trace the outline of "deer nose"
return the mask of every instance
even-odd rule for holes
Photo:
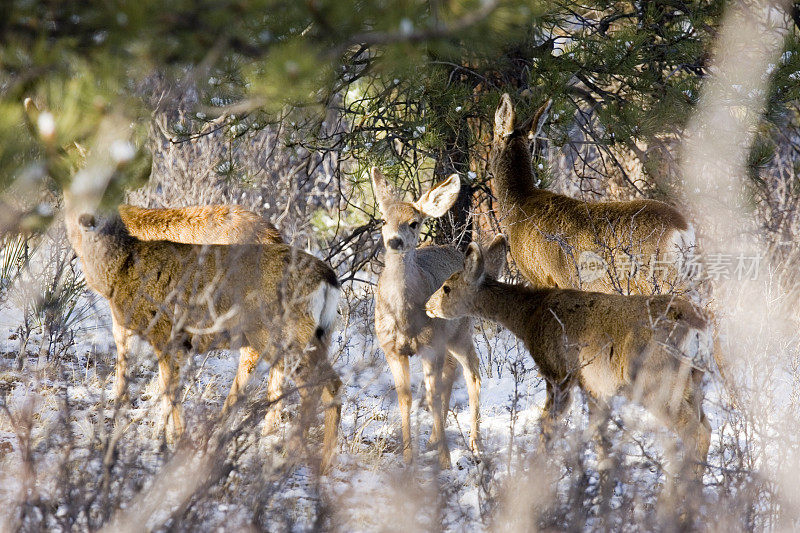
[[[402,244],[402,240],[398,237],[391,237],[387,242],[387,246],[393,250],[397,250],[401,248]]]

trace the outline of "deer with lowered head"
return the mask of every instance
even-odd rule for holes
[[[427,316],[450,320],[471,316],[498,322],[522,340],[546,381],[547,397],[543,415],[543,426],[546,435],[568,405],[571,387],[578,384],[594,402],[595,408],[602,405],[614,395],[621,394],[645,407],[682,438],[689,461],[695,461],[695,472],[701,477],[710,442],[710,426],[703,411],[702,371],[692,366],[692,360],[710,350],[707,320],[686,299],[669,295],[623,295],[554,288],[535,288],[504,283],[497,279],[505,264],[507,246],[505,237],[499,234],[485,252],[475,243],[471,243],[466,255],[464,269],[450,276],[426,303]]]
[[[283,239],[276,227],[266,218],[239,205],[222,205],[190,206],[179,208],[145,208],[122,203],[118,208],[119,215],[131,236],[144,241],[155,241],[162,240],[190,244],[284,244]],[[112,315],[112,329],[117,351],[115,393],[120,400],[127,400],[127,362],[134,335],[115,321]],[[284,375],[280,363],[270,367],[268,391],[271,407],[267,414],[264,427],[265,434],[270,432],[279,421],[282,404]]]
[[[412,401],[409,358],[416,353],[421,357],[428,403],[433,419],[431,442],[437,444],[439,464],[443,468],[450,468],[450,455],[444,432],[444,424],[455,374],[455,360],[461,364],[467,385],[471,416],[470,447],[476,452],[479,446],[479,406],[480,386],[479,361],[472,339],[472,321],[468,318],[445,320],[426,316],[424,305],[429,296],[454,272],[463,268],[463,254],[453,247],[430,245],[418,247],[420,232],[425,218],[443,216],[457,199],[461,187],[458,175],[452,175],[445,181],[425,193],[415,202],[404,202],[377,168],[372,168],[372,183],[383,219],[382,236],[385,247],[385,265],[378,282],[375,306],[376,333],[394,378],[402,419],[403,455],[409,463],[413,457],[410,415]]]
[[[651,294],[675,284],[681,285],[679,266],[686,254],[691,252],[695,243],[694,229],[679,211],[662,202],[646,199],[610,202],[586,202],[538,188],[531,155],[532,144],[540,133],[550,108],[550,102],[546,103],[527,121],[517,124],[513,105],[509,94],[504,94],[495,114],[494,132],[488,164],[493,175],[494,194],[499,206],[500,224],[508,238],[512,257],[523,275],[536,286],[551,286],[627,294]],[[596,273],[589,271],[588,266],[599,268]]]
[[[180,435],[185,427],[178,399],[180,365],[191,351],[202,352],[212,348],[238,348],[240,353],[238,370],[224,406],[226,412],[236,403],[260,357],[273,364],[283,364],[282,351],[298,355],[292,375],[301,397],[301,422],[306,429],[321,399],[325,406],[325,426],[323,450],[323,469],[328,465],[335,450],[341,408],[338,396],[341,381],[327,359],[340,291],[339,283],[332,269],[317,258],[284,244],[262,245],[201,245],[159,241],[143,241],[132,236],[118,214],[103,216],[65,190],[65,220],[69,239],[82,264],[87,284],[109,301],[115,323],[126,331],[139,335],[151,344],[158,358],[159,380],[162,396],[162,427],[168,436]],[[173,432],[166,431],[171,419]]]

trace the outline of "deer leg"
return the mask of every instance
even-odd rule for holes
[[[695,480],[702,483],[708,449],[710,445],[711,430],[702,407],[704,396],[702,386],[703,372],[692,368],[683,361],[678,368],[673,370],[671,380],[666,380],[666,386],[662,385],[661,394],[653,397],[658,398],[660,405],[656,404],[660,409],[659,417],[663,423],[677,432],[683,441],[684,447],[684,459],[683,464],[688,466],[691,462]],[[676,473],[682,469],[676,466],[673,470]],[[673,449],[673,457],[677,457],[677,453]]]
[[[702,386],[703,372],[697,370],[693,370],[690,384],[691,388],[691,393],[688,400],[688,407],[690,407],[693,418],[696,421],[693,428],[694,440],[694,460],[696,464],[695,473],[696,479],[702,484],[708,453],[710,446],[712,430],[703,408],[704,394]],[[690,439],[689,444],[693,441]]]
[[[307,434],[310,427],[315,424],[320,400],[324,404],[325,416],[323,446],[319,471],[325,473],[330,466],[337,446],[338,429],[341,412],[341,404],[338,394],[341,385],[341,381],[338,375],[327,360],[327,350],[321,346],[313,347],[310,357],[304,361],[295,373],[294,380],[301,398],[299,425],[292,440],[301,439],[295,446],[306,451],[306,456],[310,456],[309,451]]]
[[[680,529],[686,529],[697,511],[695,500],[690,496],[693,492],[702,490],[705,465],[711,437],[711,428],[702,410],[698,410],[691,400],[685,400],[676,414],[663,421],[670,423],[683,442],[683,462],[677,461],[676,449],[668,450],[671,456],[666,469],[666,485],[659,499],[658,507],[661,513],[666,513],[659,519],[663,521],[677,519]],[[689,476],[683,477],[683,472]],[[678,514],[674,516],[676,509]]]
[[[665,469],[666,483],[659,500],[659,508],[664,512],[679,510],[678,520],[682,523],[688,523],[693,513],[694,501],[690,496],[691,492],[701,490],[711,435],[711,429],[703,410],[702,372],[692,369],[687,374],[682,366],[673,376],[671,394],[664,394],[659,399],[662,403],[647,407],[668,427],[672,429],[681,438],[683,445],[683,461],[679,460],[680,456],[677,440],[665,450],[668,457]]]
[[[428,398],[428,402],[432,407],[431,412],[433,419],[433,426],[432,430],[438,445],[438,456],[440,468],[447,469],[451,467],[450,455],[444,431],[444,415],[440,401],[438,401],[438,396],[441,385],[441,379],[442,367],[445,358],[445,354],[431,348],[427,348],[420,351]]]
[[[129,392],[128,359],[130,348],[133,338],[134,333],[122,325],[115,319],[112,312],[112,331],[117,351],[117,355],[115,367],[115,379],[114,392],[117,404],[130,402]]]
[[[342,383],[340,378],[328,360],[328,348],[326,344],[313,342],[311,351],[307,353],[308,363],[300,369],[297,381],[302,400],[301,408],[303,428],[307,430],[316,418],[316,410],[321,399],[325,412],[323,446],[320,469],[323,474],[328,471],[337,448],[338,432],[341,415],[341,400],[339,394]]]
[[[552,417],[551,412],[554,401],[554,395],[553,388],[550,381],[546,380],[546,399],[544,407],[543,407],[540,421],[542,434],[541,437],[543,444],[549,442],[552,425]]]
[[[266,361],[271,363],[268,380],[267,400],[268,404],[261,436],[270,435],[277,427],[279,423],[283,404],[285,372],[283,357],[279,355],[270,355],[276,352],[274,344],[267,335],[255,334],[246,337],[249,347],[240,348],[240,359],[237,375],[226,403],[226,408],[232,405],[231,401],[235,400],[231,395],[239,395],[249,379],[258,362],[260,354],[265,354]],[[300,350],[294,344],[292,350]]]
[[[409,358],[395,353],[386,352],[386,358],[394,378],[396,391],[398,396],[398,401],[401,414],[402,428],[402,437],[403,455],[406,462],[411,463],[413,459],[413,451],[411,437],[411,429],[410,414],[412,397],[411,396]]]
[[[696,406],[689,402],[685,402],[684,406],[678,414],[675,429],[682,439],[684,447],[684,463],[691,466],[692,474],[695,481],[702,484],[711,438],[711,428],[707,418],[701,407],[698,411]]]
[[[570,395],[569,389],[548,379],[546,382],[547,398],[542,415],[542,440],[544,445],[549,444],[552,437],[556,422],[560,419],[569,403]]]
[[[178,363],[175,357],[165,352],[157,352],[159,365],[159,381],[162,405],[162,421],[161,428],[168,442],[176,441],[184,432],[184,423],[182,411],[178,398],[178,389],[180,373]],[[172,423],[172,431],[169,430],[169,423],[171,417]]]
[[[252,346],[244,346],[240,348],[240,357],[237,372],[228,395],[224,403],[222,413],[226,415],[239,399],[240,396],[258,362],[260,355]]]
[[[442,370],[441,378],[440,395],[441,403],[445,419],[445,421],[449,410],[453,385],[457,376],[456,371],[457,361],[449,352],[445,358]]]
[[[283,391],[284,371],[282,361],[276,361],[270,369],[268,381],[268,400],[270,404],[266,414],[263,428],[262,435],[266,435],[272,433],[277,427],[280,421],[283,403],[284,389]]]
[[[479,428],[480,416],[480,396],[481,384],[479,359],[473,343],[470,336],[463,346],[455,347],[451,352],[461,365],[468,391],[471,419],[471,427],[469,443],[471,449],[474,453],[478,453],[480,448],[480,432]]]
[[[297,388],[301,401],[298,416],[294,421],[294,426],[291,432],[290,441],[290,448],[297,451],[301,455],[307,458],[311,457],[310,448],[308,444],[308,430],[314,424],[321,392],[316,378],[307,366],[301,364],[294,373],[293,380]]]
[[[319,370],[328,378],[323,381],[322,401],[325,409],[323,450],[322,464],[321,467],[323,473],[327,471],[331,464],[333,455],[336,451],[338,442],[338,432],[341,419],[341,398],[339,394],[342,383],[339,376],[330,365],[327,359],[324,364],[320,365]]]
[[[444,363],[442,371],[440,392],[439,396],[441,403],[443,415],[446,423],[447,416],[449,409],[452,390],[456,376],[456,359],[448,353]],[[430,447],[436,444],[434,433],[431,433],[428,443]]]
[[[589,426],[595,445],[599,483],[599,493],[601,509],[599,515],[604,516],[609,509],[608,505],[612,497],[615,484],[610,475],[616,465],[611,453],[612,444],[608,432],[608,423],[610,419],[610,414],[608,406],[605,402],[589,397]]]

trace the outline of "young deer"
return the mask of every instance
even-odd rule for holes
[[[531,144],[540,132],[546,118],[550,103],[545,104],[526,122],[515,128],[515,113],[509,94],[504,94],[495,115],[494,135],[489,160],[494,179],[494,193],[499,204],[500,223],[508,238],[512,256],[518,268],[534,286],[552,286],[615,293],[651,294],[655,288],[678,281],[680,260],[694,247],[694,231],[680,212],[664,203],[652,200],[589,203],[537,188],[531,157]],[[626,261],[636,257],[637,267],[630,277],[619,260]],[[601,268],[595,275],[584,269],[587,258],[592,266]],[[661,267],[652,262],[652,257],[660,260]]]
[[[122,203],[118,208],[119,215],[131,236],[143,241],[155,241],[162,240],[190,244],[284,244],[283,239],[275,226],[264,217],[237,205],[190,206],[181,208],[144,208]],[[132,333],[116,322],[112,317],[112,329],[117,350],[115,393],[120,400],[127,400],[127,361],[133,337]],[[280,365],[272,365],[269,375],[269,392],[272,405],[267,415],[264,428],[265,433],[270,432],[279,420],[282,403],[282,387],[284,376]]]
[[[301,423],[306,429],[321,397],[326,409],[323,454],[323,467],[327,466],[335,449],[341,407],[337,396],[341,381],[327,359],[340,290],[338,280],[330,267],[313,256],[285,245],[194,245],[160,241],[142,241],[131,236],[118,215],[102,217],[82,209],[67,191],[65,195],[66,221],[69,239],[82,264],[87,284],[108,300],[115,323],[149,341],[158,355],[164,431],[170,418],[178,436],[183,430],[183,420],[177,398],[180,364],[190,350],[204,351],[221,347],[240,348],[239,369],[224,405],[226,411],[236,402],[259,358],[263,356],[272,364],[283,365],[282,351],[299,355],[297,368],[292,375],[302,398]]]
[[[411,399],[409,357],[417,353],[422,359],[427,398],[433,417],[432,442],[438,443],[438,457],[441,468],[450,468],[450,456],[444,432],[444,424],[455,373],[455,360],[461,364],[467,384],[471,414],[470,447],[476,452],[479,445],[479,403],[480,387],[479,360],[472,341],[472,321],[468,318],[453,320],[432,319],[425,314],[424,303],[449,275],[463,267],[463,255],[454,248],[443,246],[417,246],[423,221],[428,217],[439,217],[445,214],[457,198],[460,188],[459,176],[453,175],[412,203],[402,202],[378,169],[372,168],[372,183],[384,221],[382,236],[386,250],[384,269],[380,276],[376,295],[375,320],[377,337],[389,364],[395,381],[402,419],[403,454],[407,462],[412,460],[410,417]]]
[[[496,279],[505,265],[506,241],[500,234],[484,254],[476,243],[470,243],[463,271],[454,274],[431,296],[426,305],[427,314],[432,317],[451,319],[470,316],[499,322],[523,341],[547,383],[547,398],[542,419],[546,435],[567,406],[572,386],[578,384],[594,401],[594,408],[602,407],[609,398],[621,393],[645,407],[680,435],[688,452],[688,459],[697,462],[696,473],[701,476],[710,441],[710,427],[703,411],[702,371],[695,369],[691,361],[709,348],[707,322],[686,299],[667,295],[646,296],[638,295],[629,296],[553,288],[534,288],[503,283]]]

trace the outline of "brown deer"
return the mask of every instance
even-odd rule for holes
[[[319,400],[325,403],[325,432],[323,450],[323,468],[328,465],[335,449],[341,407],[337,396],[341,382],[328,360],[328,350],[335,319],[340,287],[334,272],[327,264],[304,252],[283,244],[261,245],[198,245],[159,241],[144,241],[131,236],[118,214],[103,216],[83,206],[65,191],[65,216],[69,240],[81,261],[88,285],[109,301],[115,323],[147,340],[158,356],[163,415],[162,426],[168,437],[167,424],[171,418],[175,436],[181,434],[184,424],[177,398],[180,365],[190,350],[202,352],[214,347],[239,348],[240,356],[238,370],[225,404],[226,411],[234,405],[260,357],[275,365],[283,364],[282,352],[297,354],[296,369],[291,373],[302,399],[301,416],[302,427],[307,428]]]
[[[223,205],[191,206],[180,208],[145,208],[122,203],[118,208],[119,215],[131,236],[144,241],[162,240],[190,244],[283,244],[283,238],[275,226],[266,218],[238,205]],[[134,335],[117,323],[112,317],[112,329],[117,350],[115,393],[117,398],[127,401],[127,360]],[[278,422],[282,406],[282,387],[284,376],[280,365],[273,365],[270,370],[268,388],[272,407],[265,418],[264,433],[270,432]]]
[[[471,243],[466,255],[464,269],[448,278],[426,303],[426,312],[430,317],[453,319],[472,316],[499,322],[522,340],[546,381],[547,397],[543,415],[543,428],[547,434],[569,403],[570,389],[577,384],[594,400],[594,407],[603,406],[608,399],[619,393],[644,406],[681,436],[690,460],[696,461],[696,473],[701,477],[710,442],[710,427],[702,408],[703,392],[701,385],[703,372],[694,367],[692,361],[710,351],[707,321],[686,299],[669,295],[623,295],[554,288],[534,288],[500,282],[496,279],[505,265],[506,243],[505,237],[499,234],[485,253],[476,243]]]
[[[428,403],[433,417],[431,441],[437,443],[439,464],[443,468],[450,468],[450,455],[444,432],[444,424],[455,373],[455,360],[461,364],[467,384],[471,415],[470,447],[476,452],[479,446],[479,403],[480,387],[479,360],[472,341],[472,321],[468,318],[453,320],[432,319],[425,314],[424,303],[449,275],[463,267],[463,255],[453,247],[431,245],[417,247],[423,222],[428,217],[439,217],[445,214],[457,198],[460,188],[459,176],[455,175],[422,195],[420,199],[412,203],[402,201],[377,168],[372,168],[372,183],[383,218],[382,237],[386,249],[384,269],[380,276],[376,293],[375,314],[376,333],[394,377],[402,419],[403,458],[410,462],[413,456],[410,421],[411,399],[409,357],[415,354],[421,356]]]
[[[684,254],[691,253],[695,241],[693,228],[679,211],[662,202],[651,200],[589,203],[537,188],[531,156],[531,144],[540,132],[550,107],[550,102],[546,103],[527,121],[517,127],[514,108],[509,94],[504,94],[496,111],[493,140],[489,160],[502,228],[507,235],[512,257],[523,275],[535,286],[551,286],[627,294],[649,294],[663,291],[669,285],[682,284],[679,272]]]

